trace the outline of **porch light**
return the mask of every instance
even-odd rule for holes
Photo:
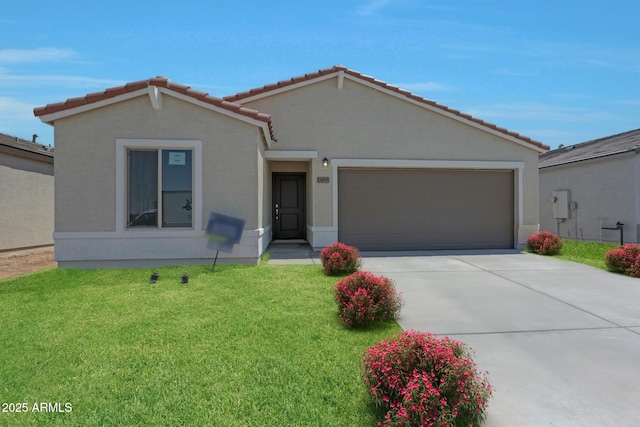
[[[324,168],[328,167],[329,163],[329,162],[328,158],[324,157],[322,161],[322,165]]]

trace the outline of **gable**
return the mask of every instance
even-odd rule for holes
[[[545,152],[550,147],[532,139],[471,116],[411,93],[407,91],[345,67],[338,65],[329,69],[325,69],[312,73],[271,84],[224,98],[226,100],[246,105],[262,105],[256,101],[283,94],[287,92],[299,90],[311,85],[326,81],[333,80],[336,88],[340,91],[344,88],[345,81],[350,81],[370,88],[421,108],[465,124],[480,130],[506,139],[514,143],[524,146],[540,153]],[[315,102],[311,98],[308,102]]]
[[[426,108],[421,105],[351,79],[345,79],[338,88],[336,78],[319,79],[291,90],[287,90],[249,100],[245,105],[251,108],[270,112],[278,127],[279,142],[275,148],[287,150],[319,150],[329,157],[464,159],[472,160],[506,159],[511,160],[519,159],[523,156],[537,158],[538,152],[526,143],[514,143],[512,139],[499,132],[490,132],[446,114]]]
[[[194,90],[187,86],[174,83],[163,77],[157,77],[152,79],[134,82],[77,98],[71,98],[65,101],[35,108],[34,115],[40,118],[43,122],[53,125],[56,120],[73,116],[100,108],[120,103],[127,100],[144,96],[148,96],[151,105],[155,111],[163,111],[163,96],[171,96],[223,115],[260,127],[263,132],[265,142],[267,146],[275,140],[275,133],[271,121],[270,115],[246,108],[238,104],[214,97],[206,93]]]

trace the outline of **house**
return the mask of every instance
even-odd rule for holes
[[[53,148],[39,144],[35,142],[37,135],[30,141],[6,134],[0,133],[0,203],[2,207],[0,217],[0,252],[15,251],[53,246],[54,214],[54,155]]]
[[[626,132],[578,144],[562,147],[540,155],[539,171],[540,177],[540,220],[542,229],[553,232],[565,238],[616,243],[620,243],[620,232],[618,223],[622,224],[623,243],[636,243],[640,241],[640,129]]]
[[[208,262],[213,257],[204,232],[211,211],[245,220],[242,238],[231,254],[220,254],[228,261],[256,261],[272,240],[305,240],[316,250],[338,240],[366,250],[507,248],[521,247],[531,233],[538,231],[538,155],[549,148],[543,144],[410,93],[340,65],[223,98],[216,98],[160,76],[34,109],[35,116],[56,128],[56,258],[60,266],[148,265],[162,263]]]

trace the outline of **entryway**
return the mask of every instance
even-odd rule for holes
[[[274,172],[272,176],[273,192],[273,207],[272,211],[273,225],[273,240],[298,239],[302,240],[306,239],[306,173],[286,173]]]

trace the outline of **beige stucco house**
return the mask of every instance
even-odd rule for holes
[[[53,246],[54,216],[54,156],[53,149],[34,142],[37,135],[30,141],[9,135],[0,133],[0,206],[0,252],[25,250]]]
[[[538,154],[548,150],[547,146],[341,66],[336,66],[221,99],[159,77],[42,107],[33,111],[42,121],[55,126],[56,156],[56,258],[62,266],[136,265],[170,263],[208,262],[213,256],[204,233],[210,211],[243,219],[246,223],[241,240],[232,252],[219,255],[229,261],[255,261],[273,240],[304,240],[317,249],[338,240],[365,249],[432,249],[511,248],[523,245],[528,235],[538,231]]]
[[[620,243],[620,230],[610,230],[617,227],[617,222],[623,224],[624,243],[636,243],[640,241],[640,129],[578,144],[562,147],[540,155],[540,220],[542,229],[555,233],[564,238]]]

